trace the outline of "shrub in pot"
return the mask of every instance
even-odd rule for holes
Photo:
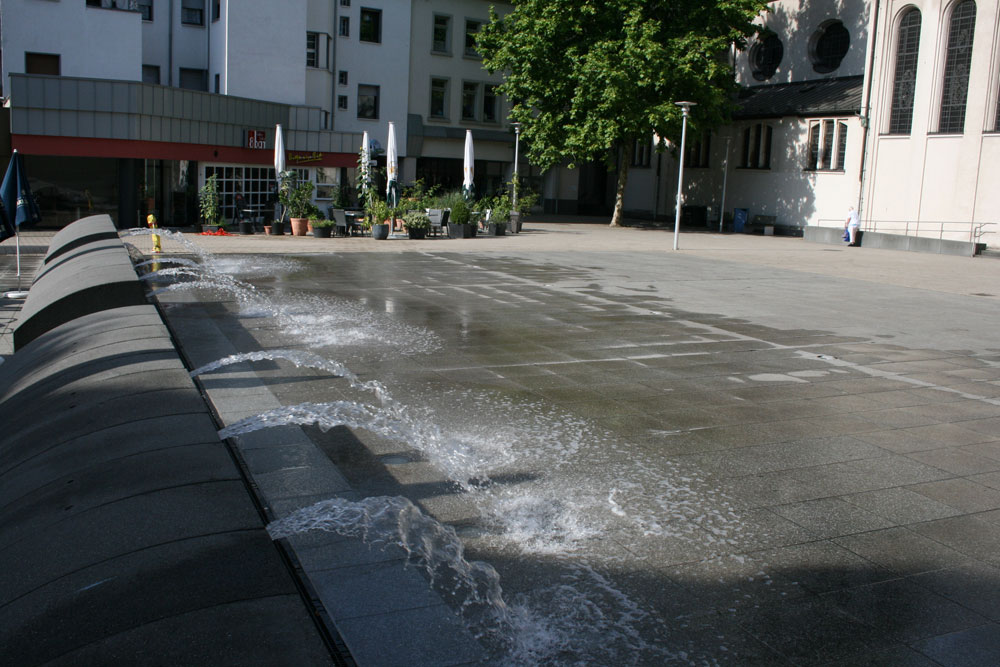
[[[410,211],[404,215],[403,219],[405,228],[408,234],[411,239],[421,239],[425,238],[431,226],[430,218],[426,214],[421,211]]]

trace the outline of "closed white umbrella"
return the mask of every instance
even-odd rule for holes
[[[370,188],[370,149],[368,131],[363,132],[361,152],[361,163],[360,186],[364,192],[368,192]],[[367,207],[369,202],[365,201],[362,206]]]
[[[286,170],[285,161],[285,151],[282,125],[278,123],[275,129],[274,154],[274,160],[275,176],[278,189],[280,190],[282,183],[282,173]],[[283,206],[278,220],[279,226],[284,221],[284,209]]]
[[[398,158],[394,126],[394,122],[389,122],[388,126],[387,153],[387,186],[386,195],[387,201],[391,207],[396,207],[399,201],[398,184]]]
[[[474,183],[474,157],[473,140],[471,130],[467,130],[465,142],[463,172],[463,191],[467,199],[471,199],[473,195]]]

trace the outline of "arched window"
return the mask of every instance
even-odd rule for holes
[[[954,7],[950,22],[942,95],[939,132],[944,133],[963,133],[964,126],[976,14],[976,5],[974,0],[963,0]]]
[[[898,31],[897,50],[889,125],[889,134],[909,134],[911,130],[916,74],[919,51],[919,41],[921,26],[921,12],[914,7],[905,13],[900,23]]]

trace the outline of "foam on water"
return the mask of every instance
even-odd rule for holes
[[[409,402],[393,398],[382,382],[363,382],[345,365],[310,352],[273,350],[230,356],[192,371],[193,377],[236,363],[279,359],[329,372],[348,380],[354,388],[375,392],[381,406],[351,401],[300,404],[269,411],[227,426],[218,434],[224,438],[275,426],[314,424],[324,430],[343,425],[402,442],[422,453],[445,477],[459,484],[467,500],[479,510],[483,531],[475,537],[516,561],[526,558],[546,563],[549,577],[504,601],[496,571],[488,565],[465,561],[462,543],[451,529],[424,515],[404,498],[380,497],[356,502],[332,498],[272,523],[267,529],[275,539],[315,529],[403,547],[414,561],[422,564],[435,587],[461,610],[468,625],[489,648],[493,662],[516,665],[611,664],[661,664],[668,661],[699,662],[694,653],[670,652],[662,635],[664,624],[617,588],[598,565],[635,560],[617,539],[686,542],[714,553],[729,549],[742,536],[739,517],[731,502],[698,473],[626,445],[593,423],[543,401],[518,401],[499,392],[434,389],[431,394],[413,389]],[[271,316],[281,332],[310,346],[354,352],[352,345],[379,346],[388,354],[425,354],[440,348],[440,340],[426,329],[410,326],[359,301],[283,292],[278,300],[235,279],[235,275],[265,276],[297,268],[294,263],[270,265],[263,259],[249,268],[238,260],[219,260],[195,249],[205,276],[160,289],[216,288],[236,295],[242,317]],[[159,278],[193,278],[199,271],[187,265],[185,271],[160,270]],[[436,406],[448,403],[471,406],[448,414],[425,403],[430,394]]]

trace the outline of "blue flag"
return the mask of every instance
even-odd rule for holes
[[[32,225],[41,221],[40,211],[31,192],[27,176],[20,153],[16,149],[12,155],[7,171],[0,187],[0,198],[7,216],[9,225],[19,227],[23,224]],[[10,235],[5,228],[0,234]]]

